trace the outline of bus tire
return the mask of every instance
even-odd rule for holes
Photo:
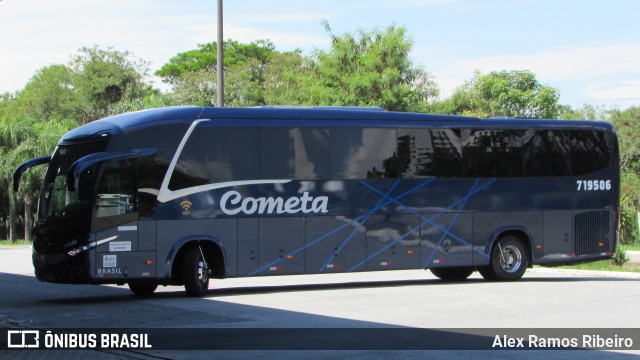
[[[487,280],[508,281],[512,281],[520,279],[524,274],[530,263],[529,251],[523,240],[515,236],[505,236],[497,241],[491,252],[490,263],[488,266],[479,269],[482,276]]]
[[[473,272],[473,268],[463,267],[450,267],[448,268],[431,268],[430,271],[437,277],[442,280],[447,281],[463,281],[467,279]]]
[[[200,297],[205,295],[208,291],[209,279],[209,270],[206,262],[203,256],[199,245],[189,246],[185,251],[184,255],[182,273],[185,289],[188,295],[194,297]]]
[[[494,281],[498,279],[492,269],[491,265],[486,265],[488,266],[483,266],[478,268],[478,271],[484,279],[490,281]]]
[[[135,295],[140,296],[147,297],[145,296],[150,296],[154,293],[157,288],[158,285],[155,283],[129,283],[128,285],[130,289]]]

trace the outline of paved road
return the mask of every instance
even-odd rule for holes
[[[77,286],[40,283],[33,277],[29,260],[30,248],[0,248],[0,324],[7,328],[125,328],[144,329],[160,327],[202,329],[232,328],[241,331],[239,336],[252,334],[250,329],[286,329],[274,334],[274,341],[294,340],[304,345],[306,333],[287,330],[293,328],[363,329],[397,327],[433,329],[520,328],[637,328],[640,323],[640,280],[636,278],[582,276],[575,272],[529,271],[522,281],[511,283],[491,283],[482,280],[476,275],[463,284],[442,283],[425,271],[409,271],[235,279],[229,279],[212,283],[209,295],[203,299],[186,298],[181,287],[162,287],[153,298],[141,299],[133,296],[127,288],[111,286]],[[211,352],[154,350],[144,352],[87,350],[82,352],[0,352],[0,356],[28,359],[67,355],[109,359],[142,358],[185,359],[211,357]],[[224,358],[271,357],[292,358],[309,357],[344,358],[344,351],[226,351],[218,354]],[[639,353],[581,351],[535,352],[517,352],[519,358],[578,358],[582,359],[625,358]],[[337,331],[334,335],[323,332],[317,336],[329,336],[333,341],[343,337],[355,344],[354,348],[363,348],[362,344],[402,344],[402,339],[393,339],[399,332],[391,332],[389,339],[365,330],[347,334]],[[429,351],[428,355],[438,358],[460,357],[478,359],[498,359],[516,356],[512,351]],[[427,333],[411,333],[406,336],[420,336],[455,347],[456,341],[487,341],[481,337],[464,338],[462,329]],[[348,356],[362,359],[400,356],[408,358],[423,358],[425,351],[351,350]],[[180,332],[173,340],[189,344],[190,337]],[[265,340],[247,336],[247,346]],[[226,339],[236,346],[242,338]],[[415,338],[406,338],[407,344],[416,344]],[[269,334],[260,334],[269,340]]]

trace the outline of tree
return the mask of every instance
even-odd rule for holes
[[[265,64],[260,63],[257,59],[248,59],[245,63],[230,66],[226,75],[225,96],[225,102],[228,106],[237,107],[247,107],[261,105],[265,104],[264,95],[264,74]]]
[[[331,50],[327,51],[318,50],[314,55],[317,63],[316,68],[321,87],[321,94],[327,97],[320,100],[320,104],[331,105],[370,106],[379,106],[391,111],[410,111],[437,95],[437,87],[427,72],[413,64],[409,56],[413,43],[407,35],[404,27],[389,26],[384,30],[375,29],[371,31],[360,30],[355,34],[346,34],[338,37],[332,33],[329,25],[325,21],[324,25],[332,40]]]
[[[540,84],[533,73],[526,71],[497,71],[484,75],[477,70],[473,78],[455,92],[448,107],[456,114],[472,115],[482,117],[504,116],[513,117],[523,117],[556,118],[559,114],[560,109],[558,104],[559,94],[557,90],[551,87]]]
[[[640,198],[640,107],[631,107],[623,111],[615,109],[610,111],[611,117],[611,121],[617,129],[619,145],[619,154],[621,173],[621,237],[624,242],[628,242],[637,241],[637,231],[638,227],[637,218],[638,208],[637,203]]]
[[[128,51],[122,52],[111,49],[103,50],[96,46],[92,48],[81,48],[78,54],[72,59],[70,66],[73,71],[73,84],[76,94],[82,103],[78,110],[80,115],[78,121],[82,124],[106,116],[110,106],[122,100],[141,98],[151,91],[151,86],[146,82],[149,72],[148,63],[142,60],[134,58]]]
[[[71,119],[81,124],[106,116],[109,112],[109,108],[120,101],[139,99],[152,92],[150,86],[146,81],[149,72],[147,63],[134,57],[128,52],[121,52],[111,49],[103,50],[96,46],[92,48],[81,48],[68,65],[55,64],[45,67],[37,71],[24,88],[13,96],[12,106],[19,108],[19,112],[29,116],[35,121],[48,121],[54,119]]]
[[[209,71],[203,69],[195,71],[189,71],[174,80],[174,86],[171,96],[174,103],[182,105],[187,105],[210,106],[214,105],[217,98],[216,85],[216,81],[211,75]]]
[[[424,109],[424,102],[429,101],[437,95],[437,87],[427,72],[413,64],[408,56],[413,44],[406,34],[406,28],[391,26],[384,30],[365,31],[360,29],[357,34],[334,35],[326,22],[325,27],[332,39],[332,48],[328,51],[317,51],[310,57],[303,56],[300,51],[278,53],[271,42],[264,40],[243,44],[230,40],[224,43],[226,80],[225,93],[226,103],[230,106],[250,106],[266,104],[379,106],[388,110],[407,111]],[[172,95],[176,103],[200,105],[212,105],[217,97],[214,76],[216,61],[215,42],[199,45],[197,49],[176,55],[156,73],[174,86]]]
[[[320,81],[315,69],[316,64],[311,58],[303,56],[299,50],[292,52],[274,54],[264,69],[263,76],[264,100],[266,104],[277,105],[316,105],[321,103],[321,99],[327,98],[330,94],[321,92],[325,89],[317,87]]]
[[[625,171],[640,174],[640,107],[631,107],[623,111],[617,110],[611,110],[611,121],[617,129],[620,147],[620,167]]]
[[[21,163],[34,157],[51,154],[55,145],[63,134],[71,128],[77,125],[74,120],[58,120],[40,121],[23,112],[20,104],[16,100],[12,100],[0,107],[0,143],[2,147],[0,154],[0,175],[2,179],[2,188],[6,189],[6,200],[8,200],[10,239],[13,243],[17,240],[18,208],[22,203],[24,211],[24,232],[26,240],[30,240],[31,221],[33,217],[33,205],[44,173],[42,168],[26,172],[22,178],[20,192],[16,194],[12,191],[13,172]]]
[[[130,112],[154,108],[164,107],[176,105],[181,105],[175,102],[172,96],[155,91],[153,91],[140,98],[128,99],[124,99],[114,104],[109,107],[107,116],[115,115]]]
[[[564,120],[608,120],[610,117],[610,111],[603,105],[599,106],[595,106],[590,104],[583,104],[580,108],[574,109],[569,106],[560,106],[560,112],[559,119]]]
[[[21,112],[30,116],[39,121],[43,121],[49,119],[72,119],[76,117],[77,109],[80,104],[75,87],[73,83],[73,73],[72,69],[64,65],[57,64],[45,67],[37,71],[27,84],[23,90],[19,92],[14,105],[20,107]]]
[[[209,42],[211,43],[198,44],[198,48],[180,53],[170,59],[168,63],[162,66],[155,74],[162,78],[166,82],[173,84],[187,73],[205,71],[210,74],[214,74],[216,70],[217,60],[217,42]],[[247,44],[243,44],[232,40],[228,40],[223,43],[224,59],[224,67],[242,64],[252,59],[262,64],[266,64],[271,55],[275,54],[275,46],[269,40],[259,40]]]

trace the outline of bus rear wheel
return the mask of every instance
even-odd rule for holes
[[[185,251],[182,272],[185,289],[188,295],[194,297],[200,297],[205,295],[208,291],[209,279],[209,268],[199,245],[197,245],[188,247]]]
[[[467,279],[473,272],[473,268],[461,267],[451,267],[449,268],[431,268],[430,271],[437,277],[442,280],[449,281],[462,281]]]
[[[154,283],[129,283],[128,285],[130,289],[135,295],[140,296],[151,296],[155,291],[156,290],[158,285]]]
[[[524,274],[530,263],[529,253],[527,248],[522,239],[514,236],[506,236],[499,239],[492,249],[490,259],[490,264],[479,269],[480,274],[487,280],[512,281],[520,279]]]

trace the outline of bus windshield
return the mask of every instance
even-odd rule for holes
[[[55,234],[50,234],[56,237],[66,238],[76,236],[88,230],[93,189],[96,180],[97,166],[90,167],[81,174],[77,190],[73,191],[68,191],[67,176],[71,165],[79,159],[93,153],[102,151],[106,147],[106,142],[93,142],[89,143],[67,146],[59,146],[55,151],[43,183],[38,212],[39,225],[46,225],[49,231],[54,230]]]

